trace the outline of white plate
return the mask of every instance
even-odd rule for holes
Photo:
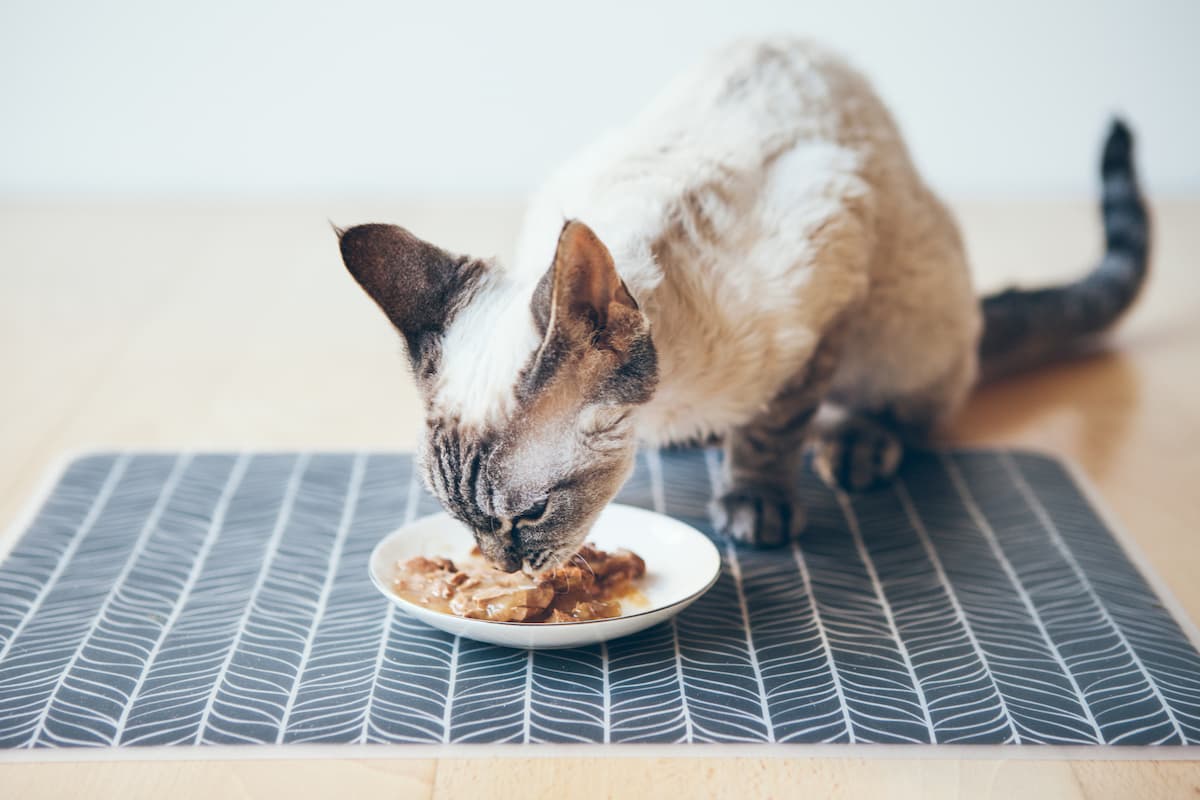
[[[631,634],[667,620],[684,609],[714,584],[720,572],[720,555],[711,541],[696,529],[666,515],[614,503],[603,511],[587,539],[606,551],[624,547],[643,557],[648,571],[637,587],[647,601],[643,606],[622,599],[622,615],[614,618],[555,624],[500,622],[463,618],[435,611],[402,598],[390,589],[397,564],[418,555],[441,556],[456,560],[467,556],[475,542],[466,527],[444,513],[425,517],[400,528],[380,542],[372,552],[369,568],[374,585],[403,611],[435,627],[460,636],[504,646],[537,649],[583,646]]]

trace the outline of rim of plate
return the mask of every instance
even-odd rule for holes
[[[478,623],[488,626],[507,626],[534,629],[612,623],[661,612],[693,601],[708,591],[719,580],[721,572],[721,558],[716,546],[709,537],[687,523],[659,512],[625,504],[613,504],[609,506],[630,509],[663,517],[686,527],[701,537],[716,557],[716,568],[703,587],[683,598],[667,604],[615,617],[554,623],[538,622],[515,622],[463,617],[453,614],[443,615],[468,623]],[[372,550],[368,563],[368,569],[373,584],[392,601],[401,605],[436,614],[444,613],[417,604],[396,593],[380,579],[373,567],[378,551],[403,528],[434,516],[444,516],[452,520],[446,512],[436,512],[402,526],[380,540]]]

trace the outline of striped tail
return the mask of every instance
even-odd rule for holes
[[[1034,290],[1010,289],[982,298],[985,326],[980,348],[983,380],[1034,366],[1067,355],[1092,338],[1113,326],[1136,299],[1147,277],[1150,225],[1146,208],[1140,193],[1133,158],[1133,135],[1121,120],[1112,122],[1102,156],[1102,216],[1107,250],[1097,267],[1077,281],[1059,286]]]

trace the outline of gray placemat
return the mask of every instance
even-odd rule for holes
[[[1169,745],[1200,742],[1200,655],[1063,467],[1053,459],[1024,453],[975,452],[915,454],[892,488],[847,499],[805,478],[810,524],[793,549],[754,552],[719,542],[725,565],[718,584],[673,622],[603,646],[527,653],[456,638],[407,617],[378,594],[367,577],[367,557],[375,542],[405,520],[438,508],[418,486],[407,454],[102,454],[78,458],[67,467],[0,570],[0,746],[7,748],[327,742],[497,743],[502,742],[834,742]],[[711,533],[706,509],[715,452],[645,453],[619,500],[664,511]]]

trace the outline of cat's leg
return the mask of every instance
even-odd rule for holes
[[[836,389],[831,392],[832,403],[822,408],[811,427],[812,434],[811,449],[813,470],[828,486],[848,491],[864,491],[888,483],[894,476],[902,463],[905,447],[924,446],[960,407],[974,379],[975,365],[973,354],[968,354],[951,370],[927,386],[864,405],[860,398],[842,396]]]
[[[828,486],[848,491],[864,491],[886,483],[894,476],[901,463],[906,442],[915,444],[927,438],[929,428],[924,425],[904,425],[898,422],[889,409],[875,412],[831,407],[823,410],[814,426],[811,447],[813,470]]]
[[[712,515],[718,530],[740,542],[767,547],[787,544],[803,527],[805,520],[803,510],[794,493],[803,463],[804,445],[809,424],[820,406],[833,374],[840,345],[840,336],[832,335],[824,339],[802,373],[787,383],[754,420],[730,432],[725,439],[723,466],[712,504]]]
[[[782,546],[804,527],[805,518],[796,494],[803,461],[807,429],[838,372],[850,329],[869,293],[869,267],[876,242],[874,193],[869,182],[854,171],[858,156],[841,152],[824,153],[819,170],[833,170],[837,180],[813,180],[814,160],[812,148],[798,147],[775,158],[759,204],[759,229],[768,232],[748,259],[753,262],[754,281],[738,289],[756,292],[756,304],[787,303],[788,322],[776,318],[771,324],[788,327],[789,337],[817,336],[815,347],[804,363],[796,363],[793,375],[753,418],[727,433],[721,483],[714,493],[713,516],[718,529],[736,540],[760,546]]]

